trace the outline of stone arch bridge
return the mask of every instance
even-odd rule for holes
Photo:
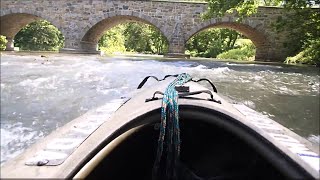
[[[285,39],[285,33],[277,33],[273,31],[272,24],[283,12],[282,8],[262,7],[258,7],[258,13],[253,16],[246,19],[241,23],[236,22],[237,16],[233,15],[203,21],[200,16],[207,8],[206,3],[171,2],[159,1],[117,0],[32,0],[25,1],[6,0],[1,0],[1,27],[0,34],[6,36],[8,41],[7,47],[9,51],[13,49],[13,39],[22,27],[36,20],[44,19],[50,22],[54,25],[61,31],[65,38],[65,47],[60,51],[67,51],[75,53],[97,53],[97,44],[104,31],[121,23],[131,21],[141,22],[155,26],[162,32],[169,42],[169,55],[183,55],[185,50],[185,44],[190,37],[203,30],[214,27],[219,28],[228,28],[236,30],[251,39],[256,47],[256,60],[273,61],[281,61],[286,55],[286,49],[282,46]]]

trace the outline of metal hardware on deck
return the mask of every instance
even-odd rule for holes
[[[144,78],[138,86],[137,89],[141,89],[150,77],[151,78],[152,78],[158,81],[159,82],[165,80],[167,79],[165,78],[172,77],[178,77],[178,74],[174,75],[167,75],[162,79],[158,79],[157,77],[153,76],[148,76]],[[218,93],[216,88],[212,82],[208,79],[204,78],[202,78],[197,80],[193,79],[189,79],[193,82],[198,82],[205,81],[209,83],[211,85],[213,92]],[[176,90],[179,92],[177,89]]]
[[[208,90],[199,90],[201,91],[187,92],[183,93],[179,93],[178,96],[180,98],[192,98],[194,97],[189,97],[187,96],[195,95],[203,93],[205,93],[211,96],[210,97],[209,99],[203,99],[206,100],[211,101],[221,104],[221,101],[219,100],[214,99],[212,92]],[[164,95],[164,93],[159,91],[156,91],[153,95],[153,97],[151,98],[146,99],[145,102],[148,102],[160,99],[160,98],[154,96],[157,94]],[[195,99],[197,99],[196,97]]]
[[[189,92],[190,90],[189,86],[175,86],[175,90],[178,92]]]
[[[39,161],[37,162],[37,166],[41,166],[45,165],[50,161],[46,159],[45,159],[41,161]]]

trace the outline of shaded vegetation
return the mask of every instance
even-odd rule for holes
[[[121,24],[106,31],[99,41],[99,49],[106,54],[117,54],[127,52],[149,54],[164,54],[168,52],[168,44],[167,40],[158,29],[151,25],[133,22]],[[186,52],[192,56],[197,57],[215,58],[220,54],[235,48],[239,51],[243,50],[241,45],[237,44],[236,43],[239,37],[243,38],[243,36],[234,30],[226,29],[209,29],[199,33],[191,38],[189,40],[186,44]],[[251,41],[246,43],[251,43],[251,50],[250,48],[245,52],[238,56],[227,57],[229,58],[241,60],[245,60],[254,58],[255,48]],[[244,57],[246,55],[249,57]]]
[[[107,54],[114,54],[121,53],[126,51],[126,49],[124,45],[125,43],[125,39],[123,35],[125,28],[124,26],[117,26],[113,28],[112,28],[105,33],[101,38],[98,43],[99,47],[100,50]]]
[[[295,63],[308,64],[314,64],[318,66],[320,66],[320,40],[319,38],[315,40],[312,40],[304,45],[303,50],[296,55],[292,57],[288,57],[285,62],[288,63],[292,63],[297,64]]]
[[[63,47],[64,39],[63,35],[62,34],[57,28],[47,21],[43,20],[39,20],[31,23],[27,25],[19,31],[15,37],[15,46],[19,47],[21,50],[42,51],[56,51]]]
[[[287,63],[293,62],[294,63],[313,64],[320,65],[319,51],[320,33],[320,9],[305,8],[301,8],[291,7],[285,12],[289,15],[285,16],[291,18],[279,18],[277,23],[275,24],[275,28],[279,31],[285,31],[289,32],[287,40],[284,45],[289,51],[289,55],[295,57],[288,57],[286,60]]]
[[[240,39],[240,41],[236,48],[222,53],[217,56],[218,59],[230,59],[241,60],[250,61],[254,60],[254,57],[256,52],[254,44],[248,39]]]
[[[237,39],[242,35],[237,32],[233,30],[225,29],[209,29],[207,30],[199,33],[189,39],[186,44],[187,53],[188,53],[192,56],[201,57],[214,58],[221,53],[225,52],[231,49],[235,48],[235,43]]]
[[[287,40],[284,45],[289,51],[289,55],[297,55],[291,58],[287,58],[286,62],[290,62],[312,64],[320,65],[320,61],[317,48],[320,37],[320,9],[319,11],[320,1],[304,0],[287,1],[281,0],[245,0],[247,1],[239,0],[232,0],[228,1],[222,0],[208,0],[208,8],[207,12],[203,14],[203,18],[208,19],[215,17],[220,17],[230,13],[237,13],[239,17],[238,21],[241,22],[244,18],[257,12],[257,8],[259,5],[272,6],[277,6],[285,8],[286,15],[282,17],[289,17],[287,18],[279,18],[278,22],[274,26],[276,31],[285,31],[289,33]]]
[[[0,50],[5,50],[6,48],[6,43],[8,42],[5,36],[0,35]]]
[[[149,54],[165,54],[168,50],[168,43],[166,39],[158,29],[150,25],[132,22],[116,26],[105,32],[105,33],[99,41],[99,49],[103,51],[108,54],[115,54],[119,52],[135,52]]]

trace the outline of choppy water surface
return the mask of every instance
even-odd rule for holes
[[[106,104],[111,100],[126,96],[136,88],[139,83],[145,76],[152,75],[159,77],[169,74],[174,74],[186,72],[195,77],[205,77],[212,80],[220,93],[237,101],[242,102],[254,109],[265,114],[314,143],[319,143],[319,69],[315,68],[290,67],[250,64],[242,64],[202,61],[184,61],[164,62],[153,60],[136,61],[120,59],[104,58],[96,56],[75,56],[49,55],[48,59],[36,55],[30,56],[2,55],[1,60],[1,164],[17,155],[39,139],[47,135],[54,130],[91,109]],[[156,82],[148,81],[149,85]]]

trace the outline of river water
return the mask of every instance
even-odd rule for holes
[[[49,57],[40,57],[40,55],[31,55],[25,56],[3,54],[1,58],[1,164],[23,152],[29,146],[64,124],[94,108],[104,105],[110,101],[130,94],[145,76],[154,75],[161,78],[168,74],[175,74],[185,72],[197,78],[205,77],[212,80],[221,94],[227,96],[236,101],[241,102],[273,119],[314,143],[319,144],[319,68],[309,67],[251,64],[240,64],[228,62],[204,61],[159,61],[150,59],[144,60],[137,58],[108,58],[96,56],[47,55]],[[156,81],[148,81],[148,85],[152,85]]]

